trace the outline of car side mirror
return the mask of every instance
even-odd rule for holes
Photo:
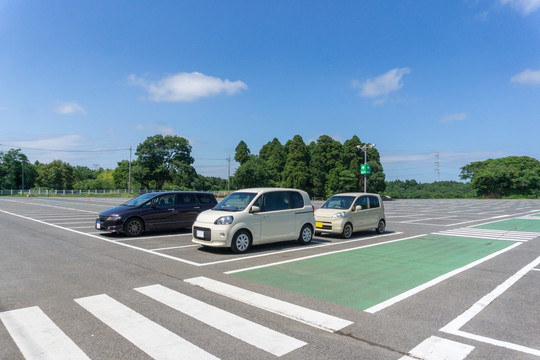
[[[260,208],[257,206],[252,206],[250,210],[250,213],[256,213],[260,212]]]
[[[357,212],[362,210],[362,206],[357,205],[355,208],[355,209]]]

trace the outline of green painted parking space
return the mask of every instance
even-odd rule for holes
[[[540,232],[540,221],[533,219],[509,219],[496,222],[478,226],[475,228],[487,229],[500,230],[517,231]]]
[[[234,276],[269,285],[285,290],[361,310],[367,309],[447,273],[471,263],[514,244],[513,242],[434,235],[426,235],[420,237],[342,252],[256,269],[233,273]]]

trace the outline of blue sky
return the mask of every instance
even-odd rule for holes
[[[470,162],[513,155],[540,157],[540,0],[368,1],[50,1],[0,0],[0,152],[19,147],[33,161],[48,162],[58,158],[73,165],[114,168],[119,160],[129,159],[129,150],[156,133],[183,136],[190,141],[197,171],[203,175],[227,177],[227,156],[234,157],[234,149],[242,139],[254,154],[276,136],[283,144],[298,133],[307,144],[324,134],[342,142],[356,135],[364,142],[376,143],[387,180],[410,179],[431,183],[435,178],[435,154],[439,153],[439,180],[459,180],[460,168]]]

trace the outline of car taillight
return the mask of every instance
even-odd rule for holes
[[[315,209],[314,205],[312,205],[312,206],[312,210],[314,213]]]

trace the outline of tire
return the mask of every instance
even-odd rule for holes
[[[385,229],[385,221],[382,219],[381,219],[378,224],[377,228],[374,230],[379,234],[380,234],[384,233]]]
[[[348,239],[352,236],[353,232],[353,228],[351,223],[346,223],[341,234],[342,237],[346,239]]]
[[[137,218],[132,218],[127,221],[124,225],[124,232],[127,236],[131,237],[135,237],[139,236],[143,233],[144,229],[144,226],[143,221]]]
[[[251,245],[252,240],[250,235],[247,231],[243,230],[239,230],[234,236],[231,242],[231,249],[234,253],[239,254],[241,254],[247,252]]]
[[[299,235],[298,242],[303,245],[306,244],[310,243],[313,237],[313,230],[310,224],[305,224],[302,228]]]

